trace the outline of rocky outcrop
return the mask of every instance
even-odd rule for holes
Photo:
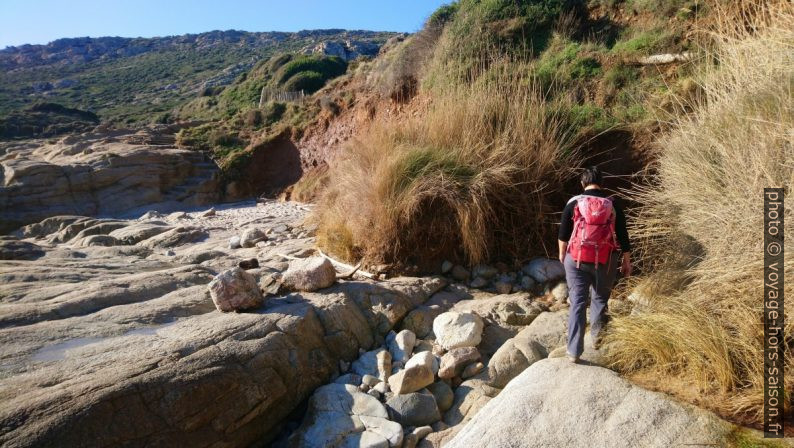
[[[105,220],[71,216],[52,218],[19,231],[20,240],[1,240],[0,247],[13,243],[10,260],[0,261],[0,445],[12,447],[46,446],[100,446],[245,446],[268,443],[279,432],[280,424],[305,398],[340,372],[340,363],[351,363],[362,351],[384,343],[387,333],[412,309],[425,301],[445,283],[437,279],[404,278],[386,282],[342,281],[320,292],[270,297],[265,305],[242,314],[216,311],[208,285],[215,275],[253,257],[261,266],[241,273],[254,277],[262,287],[267,277],[288,267],[282,255],[303,256],[312,250],[313,238],[302,228],[290,225],[304,213],[298,205],[271,203],[237,210],[218,209],[213,217],[201,213],[164,216],[149,212],[141,221]],[[228,249],[228,239],[252,219],[269,231],[271,247]],[[146,242],[184,226],[203,232],[204,238],[166,247]],[[390,428],[392,442],[403,436],[387,418],[385,408],[373,398],[383,415],[379,424],[363,414],[357,417],[365,427],[381,435]],[[78,246],[89,228],[99,236],[116,235],[114,246]],[[17,248],[21,240],[44,253],[32,260]]]
[[[173,147],[173,134],[170,144],[158,141],[159,136],[174,130],[164,129],[136,134],[128,131],[99,131],[81,135],[64,137],[54,143],[42,140],[3,143],[0,147],[0,230],[6,230],[56,215],[117,215],[137,209],[145,205],[163,210],[200,205],[218,201],[220,188],[217,166],[202,153]],[[146,140],[158,143],[139,143]]]
[[[507,385],[503,391],[484,406],[445,447],[456,448],[487,446],[496,448],[521,446],[526,447],[564,446],[573,447],[626,447],[630,446],[663,447],[692,445],[729,446],[727,439],[732,427],[711,413],[691,406],[678,403],[666,395],[645,390],[619,377],[616,373],[601,367],[573,364],[563,359],[549,359],[535,363]]]

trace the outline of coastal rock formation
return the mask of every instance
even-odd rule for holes
[[[220,189],[217,166],[202,153],[174,147],[173,129],[165,128],[135,133],[129,131],[97,131],[86,134],[67,136],[53,142],[45,140],[0,143],[0,230],[6,230],[57,215],[118,215],[146,205],[150,208],[163,210],[200,205],[218,201]]]
[[[0,421],[0,443],[4,446],[82,446],[88,439],[95,445],[245,446],[266,443],[278,434],[280,422],[314,391],[339,373],[339,364],[352,362],[363,351],[382,343],[390,329],[415,306],[424,302],[445,283],[436,279],[396,279],[387,282],[343,281],[322,291],[269,298],[264,306],[244,313],[221,313],[214,308],[208,285],[215,275],[253,257],[260,261],[260,267],[246,271],[262,285],[270,275],[288,268],[281,254],[295,256],[313,251],[313,236],[295,224],[305,211],[297,204],[266,203],[218,209],[213,217],[200,212],[165,216],[149,212],[143,220],[108,220],[70,216],[51,218],[18,231],[18,239],[2,239],[0,246],[13,259],[0,261]],[[228,249],[228,239],[251,220],[269,230],[274,247]],[[146,242],[185,226],[204,232],[204,238],[164,247]],[[115,234],[113,246],[81,246],[75,243],[89,235]],[[384,414],[379,424],[361,421],[368,428],[392,429],[394,445],[402,434]],[[22,251],[20,241],[30,246]]]
[[[665,395],[645,390],[626,381],[610,370],[597,366],[573,364],[563,359],[547,359],[534,364],[508,384],[506,388],[479,411],[445,447],[454,448],[485,446],[496,448],[521,446],[530,447],[557,446],[573,446],[626,447],[630,446],[663,447],[693,445],[730,446],[726,438],[731,430],[730,425],[711,413],[688,405],[680,404]]]

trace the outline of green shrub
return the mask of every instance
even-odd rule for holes
[[[290,78],[299,73],[304,72],[314,72],[320,75],[322,79],[327,80],[344,74],[347,68],[346,62],[339,58],[334,56],[330,57],[311,55],[302,55],[294,58],[279,68],[276,77],[278,84],[285,84]]]
[[[655,29],[651,30],[635,32],[632,37],[627,39],[619,39],[612,48],[613,53],[624,55],[629,55],[648,54],[669,49],[674,43],[673,35],[669,32],[661,29]]]
[[[307,93],[312,93],[322,88],[325,83],[326,79],[322,74],[314,71],[302,71],[290,77],[288,81],[283,84],[284,91],[303,91]]]
[[[617,126],[616,120],[604,109],[595,105],[588,103],[580,105],[574,105],[569,108],[568,113],[568,118],[571,128],[583,132],[592,132],[599,133]]]
[[[556,83],[560,87],[564,87],[577,80],[592,78],[601,74],[601,65],[595,58],[581,55],[583,49],[581,44],[561,39],[555,38],[549,48],[543,52],[535,64],[535,74],[546,91]]]
[[[638,69],[624,64],[618,64],[609,69],[605,74],[604,78],[608,85],[614,88],[620,88],[630,84],[637,80],[640,74]]]
[[[454,18],[454,16],[458,9],[458,3],[451,3],[443,5],[433,12],[427,21],[427,25],[431,27],[438,27],[443,26]]]

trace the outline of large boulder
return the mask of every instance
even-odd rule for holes
[[[385,403],[391,419],[405,426],[420,426],[429,425],[440,420],[441,416],[435,399],[433,395],[429,393],[413,392],[415,393],[401,394],[395,395]]]
[[[433,330],[438,342],[443,348],[448,350],[459,347],[476,346],[480,343],[483,330],[483,322],[479,315],[470,313],[446,312],[436,317],[433,323]]]
[[[621,378],[614,372],[600,367],[574,364],[562,359],[547,359],[534,364],[508,384],[502,392],[483,407],[445,447],[450,448],[466,448],[476,446],[503,448],[520,446],[531,447],[559,446],[574,447],[664,447],[693,445],[732,446],[727,438],[731,432],[732,426],[711,413],[692,406],[679,403],[663,394],[645,390]]]
[[[307,257],[309,258],[297,259],[291,261],[288,269],[283,273],[282,281],[285,286],[294,290],[310,292],[329,287],[335,283],[336,272],[331,262],[327,259],[323,257]]]
[[[545,349],[538,343],[531,339],[517,337],[507,341],[491,358],[488,364],[487,375],[489,385],[498,388],[503,388],[507,383],[534,363],[544,358]]]
[[[544,306],[540,304],[528,293],[517,293],[478,298],[474,300],[459,301],[451,310],[463,313],[474,313],[483,318],[484,326],[481,343],[477,345],[484,356],[489,356],[496,352],[506,341],[514,336],[545,310]]]
[[[542,313],[528,326],[516,335],[516,339],[535,341],[542,350],[542,356],[547,356],[551,351],[567,342],[567,328],[568,310],[562,310],[554,312],[546,312]]]
[[[345,384],[329,384],[316,390],[309,401],[307,414],[301,426],[291,438],[290,445],[296,447],[314,448],[359,447],[400,447],[403,439],[403,431],[400,424],[389,420],[387,410],[376,398],[361,392],[354,386]]]
[[[238,311],[256,308],[260,307],[264,302],[264,298],[261,292],[254,276],[239,267],[234,268],[223,272],[214,278],[209,284],[209,288],[212,299],[217,309],[223,312]]]
[[[473,378],[463,382],[455,389],[454,394],[453,403],[444,415],[443,420],[447,425],[454,426],[468,421],[484,406],[494,397],[500,393],[501,389],[490,386],[486,381],[477,378]]]

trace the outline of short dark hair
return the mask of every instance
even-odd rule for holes
[[[603,180],[602,174],[599,168],[595,166],[591,166],[584,168],[580,178],[582,184],[585,186],[592,184],[596,184],[601,185]]]

